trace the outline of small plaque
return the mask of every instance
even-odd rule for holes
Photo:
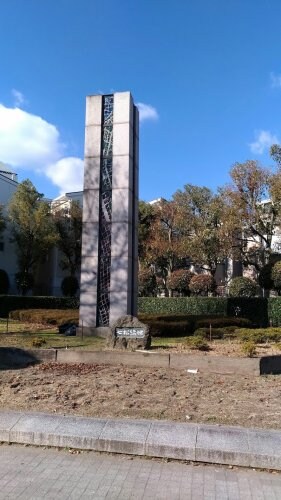
[[[121,328],[116,328],[115,331],[117,337],[134,338],[144,338],[145,334],[145,330],[144,328],[136,327],[125,327]]]

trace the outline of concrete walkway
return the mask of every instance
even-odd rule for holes
[[[110,419],[90,418],[49,414],[6,411],[2,411],[0,415],[0,441],[5,442],[31,444],[36,445],[62,447],[154,457],[162,457],[200,462],[204,462],[281,470],[281,431],[254,429],[213,425],[208,425],[149,420]]]
[[[16,445],[9,446],[4,444],[0,446],[0,500],[79,500],[197,500],[279,500],[281,496],[281,474],[247,469],[230,469],[226,466],[202,465],[195,466],[175,461],[167,463],[163,460],[148,459],[121,455],[111,455],[88,452],[70,453],[66,450],[46,449]]]

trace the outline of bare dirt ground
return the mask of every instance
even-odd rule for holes
[[[281,376],[263,376],[257,377],[190,374],[185,371],[98,365],[48,363],[22,369],[0,371],[0,409],[39,411],[98,417],[117,417],[161,419],[190,422],[231,424],[249,427],[281,428]]]
[[[206,352],[189,348],[187,344],[181,342],[177,338],[177,344],[173,344],[161,345],[161,339],[157,339],[157,343],[154,343],[152,338],[152,349],[163,352],[178,353],[197,355],[202,356],[203,353],[207,356],[245,357],[245,353],[243,351],[243,345],[238,339],[232,339],[231,341],[223,340],[214,340],[210,342],[207,341],[210,350]],[[281,345],[274,343],[265,343],[261,344],[256,344],[255,347],[256,352],[255,356],[261,357],[264,356],[281,355]]]

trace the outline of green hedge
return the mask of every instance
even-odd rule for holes
[[[139,313],[154,314],[176,314],[200,316],[209,315],[231,317],[235,316],[244,318],[250,320],[255,326],[264,327],[268,325],[270,320],[281,323],[281,296],[280,299],[280,304],[273,302],[269,308],[269,301],[278,301],[278,297],[270,299],[258,297],[251,298],[235,297],[231,298],[211,297],[183,297],[171,298],[139,297],[138,308]]]
[[[165,314],[159,314],[155,315],[151,314],[140,313],[138,316],[141,321],[149,325],[151,334],[154,337],[188,336],[193,334],[195,330],[204,328],[209,331],[210,324],[212,325],[213,329],[225,327],[231,328],[234,330],[238,327],[246,327],[250,328],[253,323],[249,320],[244,318],[228,317],[201,315]]]
[[[253,324],[257,326],[262,327],[268,326],[269,322],[268,311],[268,299],[260,297],[228,297],[227,300],[227,309],[226,316],[235,316],[236,314],[241,317],[249,319]]]
[[[139,320],[145,323],[149,323],[151,321],[155,322],[155,321],[176,322],[196,320],[199,318],[196,316],[193,317],[189,315],[188,318],[186,314],[151,314],[143,313],[139,312],[138,315]]]
[[[167,322],[164,320],[160,321],[158,320],[156,321],[148,321],[150,328],[150,333],[152,337],[183,337],[188,336],[193,334],[193,328],[192,324],[188,321],[171,321]]]
[[[162,297],[140,297],[138,300],[138,309],[139,313],[153,316],[153,319],[163,320],[163,315],[170,315],[172,317],[177,314],[177,321],[189,320],[185,316],[219,316],[232,317],[236,315],[237,308],[239,308],[238,317],[248,319],[256,325],[264,327],[271,323],[275,326],[281,325],[281,297],[263,298],[258,297],[252,298],[245,298],[235,297],[231,298],[211,297],[176,297],[172,298]],[[23,296],[0,295],[0,317],[7,317],[12,310],[25,309],[76,309],[80,306],[78,299],[65,297]],[[168,321],[168,316],[164,319]]]
[[[155,314],[174,314],[195,315],[199,316],[204,315],[216,315],[225,316],[227,308],[227,298],[205,297],[175,297],[171,298],[165,297],[140,297],[138,300],[138,310],[140,313]]]
[[[79,306],[79,301],[75,298],[64,297],[36,296],[24,296],[0,295],[0,317],[7,317],[11,311],[15,310],[28,309],[77,309]]]
[[[272,325],[273,326],[277,326],[281,325],[281,297],[274,297],[266,299],[268,300],[268,311],[269,321]]]

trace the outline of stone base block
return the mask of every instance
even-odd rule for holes
[[[76,335],[81,337],[84,336],[96,336],[104,338],[109,338],[111,335],[111,329],[108,327],[94,327],[84,326],[83,329],[80,325],[76,330]]]

